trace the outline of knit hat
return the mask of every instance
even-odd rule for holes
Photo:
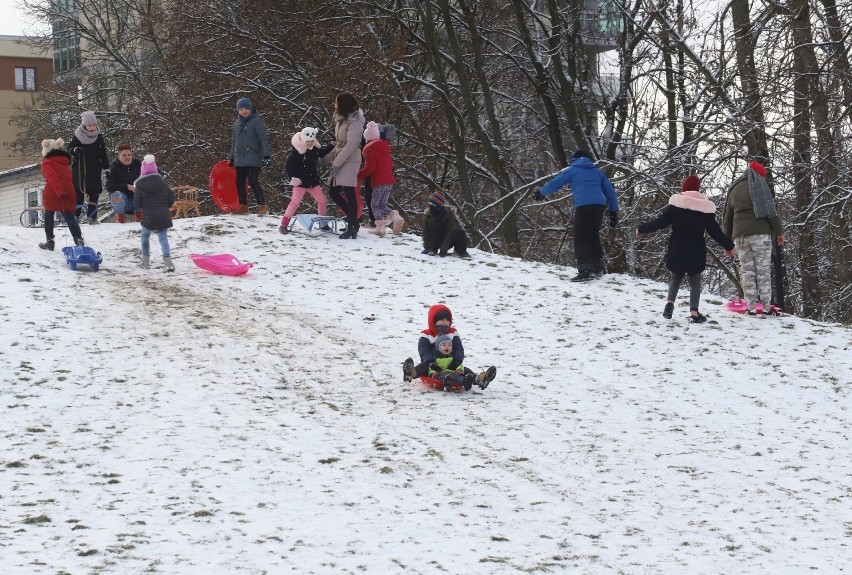
[[[688,191],[700,191],[700,180],[697,175],[692,174],[686,177],[683,181],[680,189],[681,193]]]
[[[445,206],[447,202],[446,198],[443,192],[437,191],[429,196],[428,202],[433,205],[440,206]]]
[[[158,173],[158,168],[155,161],[155,156],[152,154],[148,154],[144,156],[141,166],[141,176],[149,175]]]
[[[446,341],[452,342],[453,337],[446,335],[441,334],[443,335],[439,335],[435,340],[435,344],[434,347],[436,352],[440,353],[440,344]]]
[[[390,142],[396,139],[397,128],[392,124],[381,125],[380,128],[381,138]]]
[[[377,123],[373,121],[367,122],[367,124],[363,134],[364,139],[369,142],[369,141],[378,140],[380,137],[379,127]]]
[[[239,109],[244,108],[251,110],[253,112],[255,111],[251,101],[248,97],[243,97],[237,100],[236,106],[236,110],[239,111]]]
[[[317,128],[310,127],[306,127],[301,130],[301,134],[302,142],[316,141],[316,138],[318,130]]]
[[[434,321],[437,322],[443,319],[450,320],[448,321],[452,322],[452,316],[450,312],[446,310],[442,310],[435,314]]]
[[[97,119],[95,113],[92,111],[86,111],[81,114],[81,125],[97,125]]]
[[[761,176],[765,178],[767,171],[765,166],[760,163],[756,161],[751,161],[748,166],[750,168],[756,173]]]
[[[42,141],[42,156],[46,156],[50,151],[59,149],[64,146],[64,141],[61,137],[56,139],[46,139]]]

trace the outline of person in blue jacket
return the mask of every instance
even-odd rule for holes
[[[610,227],[616,227],[618,220],[618,203],[614,187],[605,174],[594,165],[588,152],[584,150],[578,150],[571,155],[571,164],[544,185],[540,191],[535,192],[534,201],[541,201],[547,196],[556,192],[566,185],[570,185],[575,207],[575,221],[574,250],[579,274],[570,281],[588,281],[605,273],[602,248],[599,235],[604,213],[608,208]]]

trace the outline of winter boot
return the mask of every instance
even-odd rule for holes
[[[148,255],[142,255],[141,258],[140,267],[143,269],[149,269],[150,265],[150,256]]]
[[[669,319],[671,319],[673,314],[674,306],[673,302],[667,302],[664,308],[663,314],[662,314],[664,318]]]
[[[125,223],[125,214],[117,214],[116,218],[116,222],[121,224]]]
[[[569,281],[574,282],[585,282],[593,280],[594,278],[593,274],[589,271],[580,271],[577,276],[576,276]]]
[[[89,217],[87,221],[88,225],[95,225],[99,223],[95,217]]]
[[[347,227],[345,231],[341,234],[339,236],[340,239],[351,239],[353,236],[353,228],[351,224],[347,224]]]
[[[163,259],[165,267],[165,271],[170,272],[174,272],[175,268],[170,257],[164,255]]]
[[[374,228],[370,232],[370,233],[383,237],[386,235],[386,222],[383,220],[376,220]]]
[[[464,379],[464,388],[467,392],[471,389],[476,380],[476,376],[471,372],[465,374]]]
[[[392,227],[392,230],[395,235],[401,233],[405,222],[406,221],[402,218],[397,210],[392,210],[388,216],[389,223]]]
[[[403,380],[406,382],[410,382],[416,375],[414,367],[414,362],[412,358],[407,358],[403,364]]]
[[[696,315],[690,315],[690,322],[693,323],[699,324],[707,322],[707,318],[700,313],[701,312],[696,312]]]
[[[232,213],[236,214],[240,214],[240,215],[244,214],[248,214],[249,212],[248,206],[245,204],[239,204],[239,208]]]
[[[285,216],[282,219],[278,229],[281,234],[287,234],[289,231],[289,218]]]
[[[136,213],[135,211],[135,217],[137,222],[141,222],[142,214],[142,212],[141,211],[137,211]]]
[[[55,246],[54,238],[50,238],[45,241],[46,242],[40,243],[38,244],[39,248],[46,250],[53,251]]]
[[[85,246],[85,244],[84,240],[81,235],[80,237],[74,238],[74,242],[76,246],[81,247]]]
[[[357,238],[357,234],[360,229],[360,223],[355,222],[352,226],[352,234],[350,239],[355,239]]]
[[[478,384],[482,390],[486,389],[496,376],[496,366],[491,366],[485,371],[480,373],[477,377]]]
[[[450,392],[453,388],[453,375],[450,373],[445,373],[439,377],[445,392]]]
[[[257,206],[257,216],[263,216],[267,214],[268,212],[268,206],[265,204],[261,204]]]

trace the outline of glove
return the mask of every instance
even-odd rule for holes
[[[290,181],[290,185],[295,187],[297,186],[301,186],[302,182],[300,178],[293,177]]]
[[[263,158],[263,166],[266,167],[270,166],[271,164],[271,158],[268,156],[267,156]]]
[[[533,195],[533,200],[536,202],[540,202],[545,200],[545,196],[541,194],[540,190],[537,190]]]
[[[618,221],[618,212],[609,212],[609,225],[612,229],[613,228],[617,227]]]
[[[461,363],[454,359],[449,365],[447,369],[450,371],[456,371],[460,368],[461,364]]]
[[[228,166],[230,167],[234,167],[234,163],[233,159],[229,159],[228,162]]]
[[[334,178],[338,175],[340,171],[340,167],[333,164],[332,164],[330,168],[331,174]]]
[[[444,250],[441,250],[439,254],[440,257],[446,257],[448,253],[448,252]]]
[[[429,369],[432,371],[437,372],[441,372],[442,370],[440,366],[438,366],[438,364],[433,362],[429,365]]]

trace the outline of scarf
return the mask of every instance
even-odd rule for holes
[[[772,218],[777,215],[775,203],[768,185],[763,178],[752,169],[748,168],[747,173],[749,190],[752,202],[754,214],[756,218]]]
[[[94,143],[100,134],[98,127],[94,132],[89,132],[85,130],[82,124],[76,128],[74,134],[80,142],[80,143],[84,145],[88,145]]]

